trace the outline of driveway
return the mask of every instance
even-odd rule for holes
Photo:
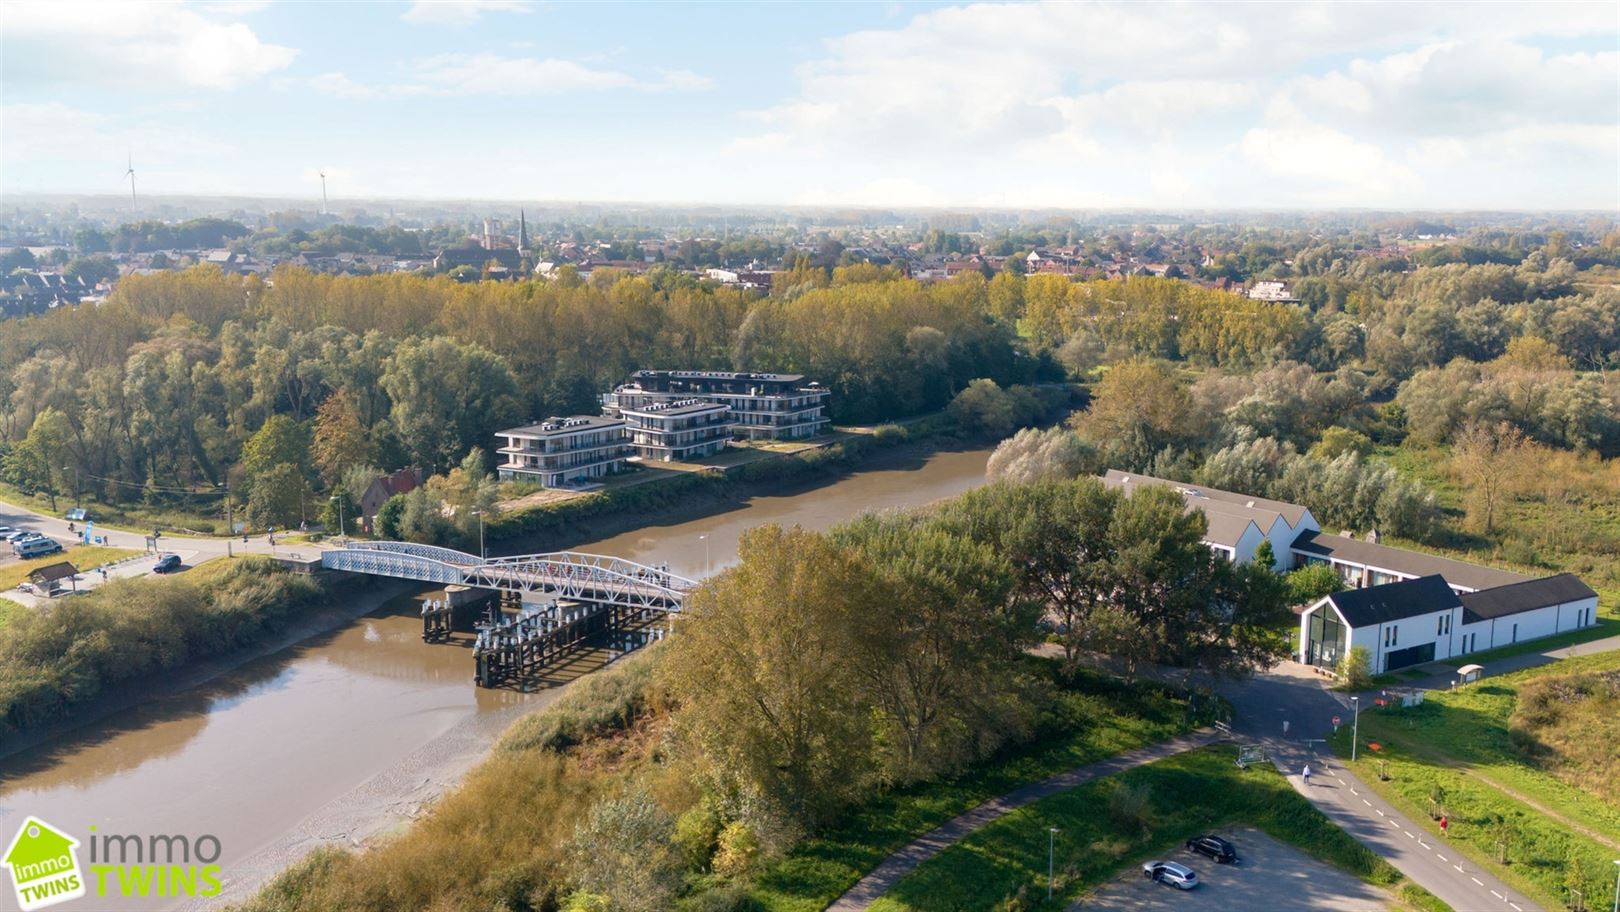
[[[1235,843],[1242,861],[1241,865],[1221,865],[1180,848],[1167,857],[1195,869],[1203,885],[1191,891],[1183,891],[1144,879],[1135,865],[1069,907],[1072,912],[1172,912],[1254,909],[1269,912],[1361,912],[1387,909],[1393,896],[1250,827],[1215,831]]]

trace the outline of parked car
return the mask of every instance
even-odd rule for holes
[[[1166,861],[1149,861],[1142,866],[1144,877],[1159,882],[1169,884],[1183,890],[1189,890],[1197,887],[1199,883],[1196,872],[1178,863]]]
[[[14,544],[26,538],[33,537],[38,537],[40,534],[29,530],[19,529],[14,529],[5,534],[5,540],[10,543]]]
[[[0,525],[0,537],[8,536],[9,535],[17,530],[10,526]]]
[[[178,571],[181,567],[182,563],[180,557],[175,554],[166,554],[159,558],[153,569],[154,573],[160,574]]]
[[[1235,847],[1226,839],[1213,835],[1203,835],[1188,840],[1185,845],[1188,850],[1208,857],[1218,863],[1233,864],[1238,864],[1240,860],[1235,851]]]
[[[29,559],[56,553],[63,551],[62,545],[55,540],[41,536],[18,541],[13,544],[14,553],[21,559]]]

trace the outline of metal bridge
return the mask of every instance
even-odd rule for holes
[[[322,551],[322,568],[444,584],[537,595],[629,608],[680,611],[687,593],[698,584],[662,569],[612,557],[574,552],[561,552],[486,559],[451,549],[410,543],[366,541]]]

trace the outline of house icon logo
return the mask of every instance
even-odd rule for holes
[[[0,859],[0,863],[9,869],[15,893],[22,912],[31,912],[84,896],[86,892],[86,884],[80,870],[76,853],[79,842],[36,817],[29,817],[24,822]]]

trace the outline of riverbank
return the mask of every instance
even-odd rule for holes
[[[502,517],[508,531],[498,536],[492,533],[498,524],[491,524],[492,553],[535,553],[578,548],[581,544],[624,535],[643,528],[694,522],[735,510],[760,497],[796,497],[838,483],[861,472],[919,469],[937,454],[974,452],[994,442],[976,441],[948,433],[932,432],[913,439],[874,435],[850,445],[850,440],[838,444],[839,449],[824,448],[748,464],[738,473],[703,472],[611,493],[586,495],[602,499],[593,502],[582,498]]]
[[[149,702],[175,697],[213,681],[249,663],[271,655],[348,624],[382,606],[387,601],[421,584],[357,579],[341,583],[332,593],[333,601],[348,599],[300,617],[258,644],[224,654],[189,662],[181,668],[149,674],[117,684],[117,689],[80,704],[64,716],[7,736],[0,746],[0,785],[23,771],[51,762],[56,755],[74,749],[73,734],[82,729]],[[29,758],[25,768],[6,763],[14,756],[57,741],[50,753]]]

